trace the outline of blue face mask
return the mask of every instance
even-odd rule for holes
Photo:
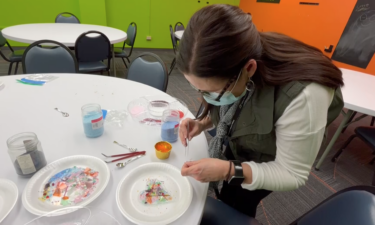
[[[232,94],[232,92],[236,85],[238,81],[242,74],[243,73],[240,73],[231,91],[228,91],[224,93],[220,99],[220,102],[216,101],[216,100],[220,94],[215,92],[207,92],[203,93],[203,97],[206,101],[209,104],[217,106],[230,105],[234,103],[243,97],[246,93],[246,88],[240,96],[236,97]]]
[[[227,91],[223,95],[220,99],[220,102],[219,102],[215,100],[219,95],[219,93],[214,92],[210,92],[204,95],[203,96],[207,103],[217,106],[230,105],[234,103],[243,97],[246,93],[246,88],[241,95],[237,97],[235,97],[232,93]]]

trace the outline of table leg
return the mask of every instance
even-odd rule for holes
[[[115,56],[114,49],[114,45],[112,45],[112,70],[113,70],[112,74],[116,77],[116,73],[115,62]]]
[[[315,165],[315,170],[319,170],[319,168],[326,157],[328,153],[329,153],[335,142],[341,133],[341,132],[343,129],[347,124],[350,118],[354,112],[353,110],[348,110],[339,126],[336,131],[334,135],[330,141],[323,154],[319,160],[316,166]]]

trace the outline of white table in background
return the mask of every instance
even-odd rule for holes
[[[176,31],[175,33],[175,37],[180,40],[181,40],[182,37],[184,32],[183,30],[179,31]]]
[[[2,33],[5,38],[11,40],[24,43],[28,43],[30,44],[43,39],[53,40],[61,43],[69,47],[74,47],[77,39],[81,34],[90,31],[98,31],[106,35],[113,47],[113,44],[125,41],[127,38],[127,34],[123,31],[115,28],[97,25],[80,24],[60,23],[41,23],[39,24],[27,24],[19,25],[8,27],[2,30]],[[116,73],[114,60],[112,60],[113,73],[116,77]],[[114,51],[112,51],[112,56],[115,60]]]
[[[71,74],[56,74],[59,78],[42,86],[34,86],[17,83],[15,79],[21,79],[25,75],[9,76],[0,77],[4,84],[0,91],[0,102],[1,106],[0,115],[0,144],[1,148],[0,155],[0,178],[5,178],[11,180],[17,184],[20,196],[15,207],[5,219],[2,224],[21,225],[36,217],[23,208],[21,200],[21,195],[29,179],[20,177],[16,173],[7,151],[6,140],[11,136],[18,133],[30,131],[36,133],[42,145],[48,163],[67,156],[76,155],[89,155],[100,157],[102,152],[109,155],[123,153],[127,151],[112,143],[114,140],[132,147],[147,151],[146,156],[131,163],[122,169],[116,169],[115,163],[109,164],[111,176],[108,186],[102,194],[93,202],[89,206],[105,211],[112,215],[122,224],[133,224],[122,215],[117,206],[115,196],[117,185],[126,173],[139,165],[150,162],[165,162],[181,168],[185,160],[183,145],[179,142],[174,143],[171,155],[168,160],[158,160],[155,155],[154,144],[160,140],[160,127],[152,127],[139,124],[130,120],[126,122],[124,129],[105,127],[105,132],[101,137],[92,139],[86,138],[84,134],[81,116],[81,106],[88,103],[99,103],[103,109],[126,109],[129,102],[144,95],[166,95],[165,93],[151,87],[124,79],[93,75]],[[189,178],[193,188],[193,200],[187,212],[172,224],[198,225],[200,221],[205,203],[208,188],[208,184],[198,182],[193,179]],[[208,146],[204,133],[190,141],[190,156],[193,160],[208,157]],[[70,117],[64,117],[58,112],[54,110],[55,106],[69,113]],[[193,114],[189,113],[189,117],[193,118]]]
[[[374,99],[375,93],[375,76],[351,70],[345,69],[341,69],[343,74],[344,82],[344,87],[342,88],[342,92],[345,104],[344,107],[348,109],[342,121],[318,162],[315,168],[318,170],[327,155],[330,151],[338,137],[347,123],[350,117],[355,111],[361,113],[366,114],[371,116],[375,116],[375,103]]]

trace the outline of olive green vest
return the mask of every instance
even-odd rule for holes
[[[274,160],[276,155],[276,146],[275,123],[280,118],[284,111],[294,98],[298,96],[301,92],[310,82],[301,82],[295,81],[282,86],[264,86],[255,90],[250,100],[246,103],[241,112],[240,117],[237,121],[235,127],[229,140],[229,145],[236,159],[242,161],[246,161],[265,162]],[[337,88],[332,102],[328,111],[327,126],[335,120],[340,113],[344,105],[342,96],[341,89]],[[216,127],[220,119],[219,112],[220,107],[213,107],[210,115],[212,121]]]

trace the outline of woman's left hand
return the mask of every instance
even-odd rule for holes
[[[193,161],[185,162],[182,168],[181,172],[182,176],[190,176],[197,180],[197,181],[204,182],[217,181],[221,180],[225,180],[227,175],[228,175],[230,165],[228,161],[210,158],[205,158],[197,161]]]

